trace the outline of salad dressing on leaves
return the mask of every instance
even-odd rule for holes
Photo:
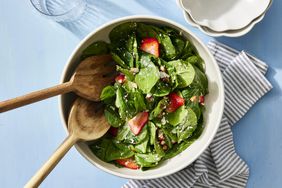
[[[113,82],[113,84],[105,87],[102,92],[100,97],[105,107],[104,115],[111,127],[108,133],[100,139],[90,144],[89,147],[96,156],[102,160],[116,165],[120,167],[126,167],[132,169],[147,169],[157,166],[163,161],[173,157],[180,153],[188,147],[202,134],[204,118],[203,116],[204,106],[204,98],[208,91],[208,81],[205,74],[204,63],[193,44],[180,33],[172,28],[166,26],[152,25],[145,23],[128,22],[117,26],[109,33],[110,43],[102,41],[97,41],[84,50],[82,54],[82,59],[91,56],[111,53],[113,59],[116,64],[116,70],[119,74]]]

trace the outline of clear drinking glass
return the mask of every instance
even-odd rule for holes
[[[80,18],[83,13],[84,13],[86,6],[86,1],[84,0],[30,0],[31,4],[33,5],[36,10],[46,17],[50,18],[58,22],[67,22],[74,21]]]

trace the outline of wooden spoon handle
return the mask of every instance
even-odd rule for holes
[[[21,96],[15,98],[0,102],[0,113],[20,107],[26,105],[45,99],[61,94],[63,94],[69,92],[73,90],[72,83],[73,82],[67,82],[62,84],[48,88],[30,93],[25,95]]]
[[[41,183],[48,175],[54,168],[63,157],[69,150],[78,140],[79,139],[75,136],[76,135],[70,134],[59,147],[54,153],[47,161],[37,172],[29,181],[25,186],[24,188],[37,188]]]

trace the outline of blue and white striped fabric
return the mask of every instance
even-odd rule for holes
[[[271,90],[272,86],[264,76],[268,68],[266,64],[258,59],[243,51],[239,52],[225,45],[218,42],[209,42],[208,47],[217,61],[222,73],[225,87],[225,111],[218,131],[213,141],[203,154],[192,164],[186,168],[172,175],[161,178],[149,180],[131,180],[122,187],[125,188],[185,188],[190,187],[201,188],[205,187],[230,188],[238,188],[245,187],[249,176],[249,169],[245,162],[237,155],[234,149],[233,138],[231,130],[231,126],[235,124],[239,119],[243,117],[252,106],[264,95]]]

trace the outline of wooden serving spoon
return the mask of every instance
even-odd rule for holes
[[[61,94],[64,94],[72,91],[80,96],[89,100],[95,101],[99,101],[101,92],[104,87],[108,85],[114,80],[114,76],[115,66],[113,65],[111,55],[103,55],[99,56],[95,56],[89,57],[84,60],[80,63],[76,69],[74,74],[68,82],[52,87],[37,91],[18,97],[8,100],[0,102],[0,113],[19,107],[39,101],[45,99]]]
[[[71,109],[68,121],[68,129],[69,135],[49,159],[30,180],[25,186],[25,188],[33,188],[38,187],[41,183],[54,168],[67,152],[77,141],[81,140],[86,141],[95,140],[103,136],[108,130],[110,126],[104,116],[104,112],[100,105],[94,102],[89,101],[78,97],[74,103]]]

